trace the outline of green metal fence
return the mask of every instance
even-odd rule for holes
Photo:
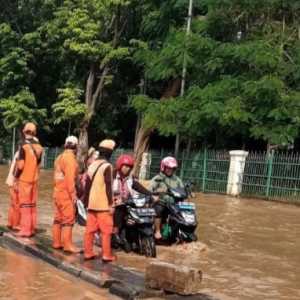
[[[63,148],[46,148],[44,149],[43,168],[46,169],[52,169],[54,166],[54,162],[56,158],[63,150]],[[114,163],[118,156],[125,153],[132,153],[132,150],[124,149],[118,149],[113,153],[112,158],[112,162]]]
[[[185,152],[180,153],[178,156],[178,164],[179,162],[178,175],[185,181],[192,181],[198,191],[220,193],[226,193],[228,175],[230,160],[229,153],[225,151],[204,150],[198,152],[194,152],[187,156]],[[158,174],[160,166],[160,162],[162,158],[173,153],[167,152],[162,150],[161,152],[151,152],[151,163],[150,172],[148,175],[148,179],[152,178],[154,175]]]
[[[54,162],[57,156],[61,153],[62,153],[63,149],[61,148],[55,147],[57,148],[44,148],[43,164],[43,168],[46,169],[52,169],[54,166]]]
[[[268,199],[295,202],[300,203],[300,153],[256,152],[252,152],[247,156],[242,185],[242,196],[262,197]],[[195,185],[195,190],[205,192],[222,193],[226,193],[230,161],[229,151],[217,151],[204,149],[198,152],[194,152],[187,156],[185,152],[180,153],[178,157],[179,167],[177,173],[184,181],[192,181]],[[158,174],[160,167],[160,161],[165,157],[173,153],[162,149],[161,151],[151,151],[151,164],[147,173],[147,180]],[[60,148],[45,148],[43,163],[44,168],[49,169],[53,168],[55,158],[64,150]],[[132,150],[126,149],[118,149],[113,153],[112,162],[114,163],[117,157],[124,153],[132,153]],[[9,156],[9,151],[5,148],[5,153]]]
[[[300,153],[279,153],[273,152],[267,153],[263,153],[250,153],[246,161],[242,187],[242,195],[249,196],[262,197],[268,199],[295,202],[300,202]]]
[[[196,190],[205,192],[226,193],[227,181],[230,160],[229,153],[224,151],[205,150],[194,152],[187,156],[185,152],[180,153],[178,159],[179,167],[177,173],[184,181],[191,181],[195,184]],[[154,176],[159,173],[160,166],[160,162],[165,156],[172,155],[172,152],[163,150],[159,151],[151,151],[151,165],[146,179],[150,179]],[[43,165],[45,169],[53,169],[55,158],[64,150],[61,148],[45,148]],[[118,156],[124,153],[132,153],[132,150],[128,149],[117,149],[112,156],[113,164]]]

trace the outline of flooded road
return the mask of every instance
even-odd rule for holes
[[[300,207],[278,203],[252,199],[237,199],[219,195],[200,195],[194,200],[197,205],[199,222],[198,233],[199,240],[207,245],[205,250],[200,243],[174,247],[158,247],[158,259],[171,262],[180,265],[186,265],[199,268],[203,271],[204,275],[203,279],[202,292],[222,300],[250,300],[255,299],[260,300],[300,300]],[[39,224],[43,226],[51,224],[52,220],[52,171],[43,171],[40,188],[39,215]],[[143,271],[150,260],[133,254],[128,255],[121,252],[118,255],[118,264],[134,268]],[[6,167],[0,167],[0,176],[1,180],[0,187],[0,224],[5,219],[8,199],[6,188],[3,184],[4,178],[7,171]],[[0,268],[0,280],[6,276]],[[53,270],[53,275],[60,271]],[[0,264],[2,267],[1,255],[0,251]],[[40,282],[37,276],[36,283]],[[2,288],[0,286],[0,296]]]
[[[55,300],[59,299],[68,300],[96,300],[120,299],[111,295],[105,290],[99,289],[80,280],[55,269],[43,262],[2,248],[0,246],[0,299],[4,300]]]

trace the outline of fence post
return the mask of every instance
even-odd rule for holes
[[[205,148],[204,151],[203,165],[203,169],[202,184],[202,192],[205,192],[206,177],[207,173],[207,148]]]
[[[47,152],[48,148],[46,147],[45,147],[43,152],[42,153],[41,164],[41,168],[46,169],[46,162]]]
[[[273,165],[274,154],[274,150],[270,150],[272,151],[268,154],[268,160],[267,171],[268,169],[267,178],[266,195],[266,197],[269,197],[270,193],[271,185],[271,181]]]
[[[242,191],[242,187],[244,172],[245,165],[247,156],[248,156],[248,152],[247,152],[243,150],[236,150],[228,152],[230,153],[230,166],[228,175],[227,190],[227,194],[234,196],[238,196],[241,192]]]
[[[184,152],[182,152],[181,160],[181,164],[180,175],[181,179],[183,179],[184,173],[184,168],[185,162],[184,164],[185,160]]]

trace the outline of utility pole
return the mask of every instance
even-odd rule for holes
[[[184,55],[183,65],[182,74],[181,91],[180,96],[183,96],[185,92],[186,75],[187,69],[187,61],[186,54],[186,50],[185,48]],[[187,25],[185,41],[186,44],[186,42],[191,30],[192,13],[193,7],[193,0],[190,0],[189,3],[188,16],[187,21]]]
[[[142,120],[141,114],[142,113],[138,112],[137,117],[137,121],[135,133],[134,146],[134,153],[136,153],[137,149],[136,150],[137,144],[138,133],[141,126]],[[142,94],[145,95],[146,93],[146,80],[142,78],[139,84],[140,92],[141,96]]]
[[[180,96],[183,97],[185,92],[186,77],[187,69],[186,47],[186,42],[189,35],[191,31],[192,12],[193,10],[193,0],[190,0],[189,3],[188,13],[187,24],[185,40],[185,45],[183,62],[182,75],[181,87]],[[175,157],[177,157],[179,153],[180,139],[180,135],[178,132],[176,136],[175,151]]]

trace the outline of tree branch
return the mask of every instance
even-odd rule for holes
[[[90,108],[92,100],[93,89],[95,78],[95,69],[94,65],[91,65],[90,69],[89,74],[86,85],[86,89],[85,102],[87,106],[88,110],[90,110]]]
[[[94,93],[92,97],[91,106],[90,104],[91,113],[94,114],[97,101],[102,93],[103,87],[104,89],[105,82],[105,78],[107,75],[110,69],[108,65],[106,65],[103,70],[101,76],[101,77],[97,85],[96,91]]]

